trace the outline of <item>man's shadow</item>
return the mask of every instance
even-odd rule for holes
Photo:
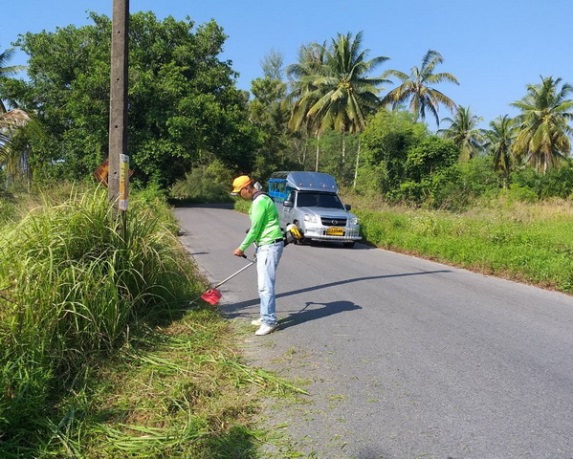
[[[336,302],[323,303],[306,302],[306,306],[299,311],[291,314],[287,317],[279,320],[279,327],[283,329],[309,321],[323,318],[335,314],[348,311],[353,311],[363,309],[351,301],[334,301]],[[319,308],[309,308],[310,305],[323,305]]]

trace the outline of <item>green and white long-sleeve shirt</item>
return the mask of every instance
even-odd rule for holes
[[[283,237],[283,233],[280,227],[278,211],[272,199],[267,195],[263,193],[258,193],[254,195],[253,201],[249,210],[249,217],[251,222],[251,226],[245,238],[239,248],[244,251],[254,242],[258,245],[265,245],[270,244]]]

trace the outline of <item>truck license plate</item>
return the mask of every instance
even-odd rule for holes
[[[344,234],[344,228],[340,227],[330,227],[326,229],[326,235],[335,236],[343,236]]]

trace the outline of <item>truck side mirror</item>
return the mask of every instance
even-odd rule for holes
[[[351,209],[351,205],[347,204],[344,205],[345,210],[350,211]]]
[[[283,200],[283,206],[286,207],[290,207],[292,208],[293,207],[293,203],[294,202],[290,201],[285,200],[284,202]]]

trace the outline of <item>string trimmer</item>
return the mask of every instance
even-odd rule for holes
[[[222,296],[221,292],[216,289],[251,266],[256,263],[256,255],[254,260],[249,259],[243,254],[243,258],[247,259],[250,263],[223,280],[201,295],[201,299],[214,306],[218,303]],[[293,224],[289,224],[285,233],[285,246],[295,240],[301,240],[303,236],[298,228]]]

